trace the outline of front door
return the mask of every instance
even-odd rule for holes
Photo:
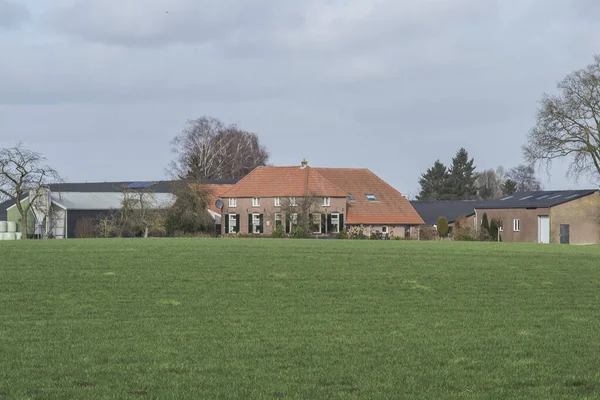
[[[563,244],[570,244],[570,225],[560,225],[560,243]]]
[[[550,221],[549,216],[539,216],[538,219],[538,242],[541,243],[550,243]]]

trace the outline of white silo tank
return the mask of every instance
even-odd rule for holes
[[[10,232],[2,234],[4,235],[4,240],[12,240],[12,241],[16,240],[16,234],[11,232]]]
[[[3,233],[7,231],[8,227],[8,225],[6,221],[0,221],[0,233]]]
[[[16,233],[17,229],[17,225],[16,222],[10,221],[8,221],[7,224],[7,232],[10,233]]]

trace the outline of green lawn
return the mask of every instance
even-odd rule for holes
[[[218,240],[116,240],[0,242],[0,399],[402,399],[550,399],[595,398],[600,395],[600,246],[589,247],[503,244],[373,241],[222,239]]]

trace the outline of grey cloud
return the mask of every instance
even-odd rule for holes
[[[11,29],[16,28],[31,18],[31,15],[28,9],[23,5],[19,3],[15,2],[11,0],[0,0],[0,29]]]
[[[597,20],[580,18],[580,2],[561,0],[488,1],[484,0],[378,0],[233,1],[221,0],[206,13],[205,2],[189,0],[138,0],[118,1],[78,0],[71,7],[51,10],[47,17],[62,34],[40,44],[0,41],[1,51],[12,56],[0,64],[0,103],[10,107],[0,117],[2,131],[20,131],[32,143],[40,143],[42,137],[59,138],[75,148],[94,148],[95,152],[77,154],[82,167],[88,158],[93,167],[68,171],[72,159],[62,160],[62,144],[49,153],[71,179],[156,179],[168,160],[168,141],[188,118],[209,114],[258,132],[271,151],[276,164],[294,164],[305,156],[315,165],[370,167],[400,189],[415,192],[418,175],[437,158],[448,160],[457,147],[466,146],[482,168],[520,163],[520,147],[535,115],[536,101],[569,71],[586,65],[599,45]],[[119,155],[106,160],[106,139],[123,141],[124,149],[142,142],[152,161]],[[290,151],[289,139],[300,134],[307,139]]]
[[[153,0],[129,0],[121,2],[107,2],[103,0],[79,0],[70,5],[53,9],[48,13],[47,19],[58,31],[90,41],[125,46],[161,46],[173,43],[202,43],[225,37],[234,37],[261,30],[271,30],[285,26],[294,26],[300,23],[302,19],[300,2],[289,0],[274,2],[267,0],[259,0],[251,2],[241,2],[230,0],[217,1],[203,0],[176,0],[168,2]]]

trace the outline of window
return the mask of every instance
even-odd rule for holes
[[[388,232],[388,227],[386,226],[382,226],[382,234],[387,234]]]
[[[339,233],[340,229],[340,221],[339,214],[337,213],[332,213],[331,216],[332,233]]]
[[[275,227],[282,225],[282,214],[278,213],[276,214],[275,215]]]
[[[276,207],[280,207],[281,205],[281,199],[278,197],[277,196],[274,200],[274,206]]]
[[[311,226],[313,233],[318,233],[319,235],[322,231],[321,220],[321,214],[315,213],[316,214],[312,214],[312,226]]]
[[[237,202],[236,198],[229,198],[229,207],[234,208],[236,207],[237,203]]]
[[[404,230],[404,234],[405,238],[410,238],[411,230],[409,229],[411,229],[410,225],[405,225]]]
[[[253,234],[257,234],[262,233],[261,220],[261,214],[252,214],[252,232]]]
[[[229,221],[229,229],[227,233],[235,233],[237,230],[237,219],[235,214],[230,214],[228,215]]]
[[[355,199],[353,195],[349,195],[349,200],[351,201],[355,201]]]
[[[260,205],[260,199],[258,198],[253,198],[252,201],[252,206],[255,207],[259,207]]]
[[[331,201],[330,197],[324,197],[323,200],[323,206],[325,207],[329,207],[331,205]]]
[[[499,222],[499,232],[503,232],[503,222],[501,219]]]
[[[514,232],[520,232],[520,220],[518,219],[514,219],[513,224],[513,228]]]
[[[291,221],[292,225],[297,225],[298,223],[298,215],[297,213],[293,213],[292,215],[291,213]]]
[[[370,201],[375,201],[377,200],[375,195],[373,194],[366,194],[367,199]]]
[[[297,204],[296,199],[295,197],[291,197],[290,199],[289,197],[289,202],[290,206],[296,206]]]

